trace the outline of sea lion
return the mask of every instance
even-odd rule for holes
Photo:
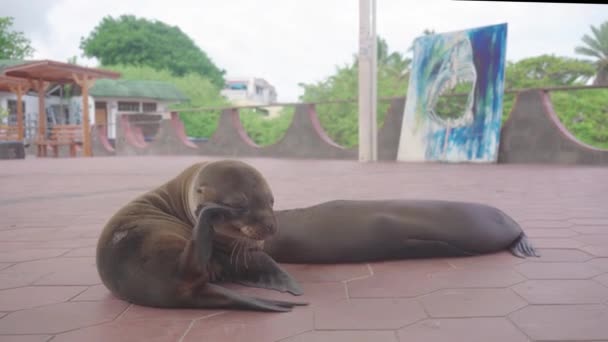
[[[364,262],[393,259],[460,256],[467,256],[492,253],[508,249],[514,255],[522,258],[539,255],[533,247],[517,222],[498,208],[476,203],[434,200],[335,200],[304,208],[275,211],[279,229],[278,233],[268,238],[264,246],[264,251],[279,263],[331,263]]]
[[[97,248],[97,268],[103,283],[118,297],[136,304],[159,307],[244,309],[266,311],[289,311],[293,307],[307,303],[279,301],[244,296],[221,286],[221,282],[232,282],[299,295],[303,292],[295,280],[276,263],[341,263],[425,257],[462,256],[496,252],[507,248],[515,255],[521,257],[538,255],[517,223],[498,208],[474,203],[422,200],[332,201],[305,208],[275,211],[272,191],[263,176],[251,166],[240,161],[224,160],[193,165],[165,184],[142,195],[129,203],[110,218],[100,237]]]
[[[276,231],[276,222],[272,208],[274,199],[268,184],[257,170],[242,162],[227,160],[192,165],[173,179],[133,200],[112,216],[105,226],[98,241],[96,257],[98,272],[104,285],[117,297],[139,305],[172,308],[217,308],[271,311],[289,311],[291,307],[305,303],[270,300],[245,296],[217,284],[226,281],[289,292],[298,295],[303,293],[296,281],[265,253],[261,251],[262,241]]]

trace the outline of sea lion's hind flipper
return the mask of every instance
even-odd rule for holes
[[[535,249],[530,242],[527,237],[523,232],[517,239],[509,248],[512,254],[518,257],[523,258],[535,256],[536,257],[540,257],[540,255]]]
[[[282,292],[288,292],[294,295],[302,295],[303,291],[297,281],[289,274],[285,271],[267,254],[261,251],[255,251],[248,254],[247,266],[239,265],[238,272],[231,270],[231,277],[234,282],[247,286],[275,290]],[[234,267],[232,264],[230,268]]]
[[[196,298],[195,302],[190,302],[191,305],[198,308],[234,309],[274,312],[288,312],[295,306],[307,305],[307,303],[292,302],[266,299],[242,295],[234,291],[215,284],[207,283]]]

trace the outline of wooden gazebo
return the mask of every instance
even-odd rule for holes
[[[82,88],[83,110],[83,156],[92,156],[90,123],[89,118],[88,94],[96,79],[103,78],[115,79],[119,78],[121,74],[111,71],[86,67],[48,60],[26,62],[4,68],[4,76],[0,76],[0,88],[4,87],[17,95],[18,123],[19,138],[23,140],[24,124],[21,100],[22,95],[31,88],[38,93],[39,101],[38,134],[43,137],[46,133],[46,125],[45,94],[50,84],[76,84]],[[42,155],[39,147],[38,156]]]
[[[12,77],[0,75],[0,91],[5,91],[14,93],[17,97],[17,137],[20,141],[24,139],[24,119],[22,99],[23,96],[31,87],[30,83],[26,80],[19,78]]]

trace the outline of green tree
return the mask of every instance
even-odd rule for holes
[[[299,100],[306,102],[322,102],[326,101],[356,99],[358,95],[358,72],[357,55],[353,55],[353,62],[337,66],[334,74],[319,82],[312,84],[300,84],[304,91]],[[377,93],[379,98],[405,95],[409,76],[409,69],[411,60],[398,51],[391,52],[385,40],[378,37]],[[354,102],[331,104],[321,104],[317,106],[317,112],[321,123],[329,136],[338,143],[347,147],[352,147],[358,143],[358,125],[357,121],[358,103]],[[377,107],[378,125],[382,124],[389,105],[389,102],[379,102]]]
[[[11,29],[14,19],[11,17],[0,17],[0,59],[15,59],[19,60],[24,59],[33,55],[34,50],[31,46],[30,40],[21,32],[12,31]]]
[[[574,49],[576,53],[589,57],[596,58],[595,64],[597,68],[597,73],[593,84],[600,85],[608,85],[608,20],[607,22],[602,23],[599,28],[591,25],[592,36],[585,34],[581,39],[585,46],[579,46]]]
[[[507,62],[505,73],[505,89],[520,89],[542,87],[568,86],[577,85],[584,85],[595,73],[593,65],[585,61],[577,59],[552,55],[541,55],[522,59],[516,62]],[[512,109],[514,102],[515,94],[511,93],[505,93],[503,103],[503,122],[507,119]]]
[[[81,38],[80,46],[85,56],[98,58],[103,65],[122,65],[149,66],[157,70],[169,70],[173,75],[182,76],[192,73],[196,73],[206,77],[217,87],[222,87],[224,82],[223,77],[225,71],[219,69],[201,49],[184,33],[176,26],[170,26],[160,21],[151,21],[144,18],[138,18],[132,15],[123,15],[116,19],[109,16],[104,17],[99,25],[94,28],[87,38]]]
[[[511,62],[507,63],[505,79],[505,89],[512,89],[557,86],[584,85],[594,74],[594,69],[592,65],[585,61],[571,58],[552,55],[542,55],[523,59],[515,63]]]

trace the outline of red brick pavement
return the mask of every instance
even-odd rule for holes
[[[94,252],[98,233],[111,214],[133,197],[165,181],[201,158],[183,157],[112,157],[87,159],[31,159],[0,162],[0,341],[247,341],[591,341],[608,340],[608,168],[499,165],[451,165],[391,163],[362,164],[350,161],[246,159],[265,174],[275,193],[277,208],[303,206],[333,199],[429,198],[481,202],[500,207],[519,221],[543,255],[540,259],[521,260],[506,253],[467,258],[397,261],[348,265],[285,265],[301,283],[306,295],[300,298],[312,304],[287,313],[267,313],[205,310],[164,310],[135,306],[116,299],[101,284],[95,268]],[[288,294],[235,286],[241,292],[272,298],[294,299]]]

